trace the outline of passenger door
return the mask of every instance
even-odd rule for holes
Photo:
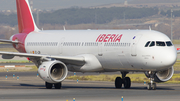
[[[132,42],[131,45],[132,43],[131,48],[131,56],[136,57],[137,55],[137,45],[142,35],[135,35],[133,38]]]

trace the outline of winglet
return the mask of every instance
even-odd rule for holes
[[[39,30],[36,25],[34,21],[34,19],[32,15],[32,13],[28,0],[16,0],[17,8],[18,25],[19,29],[19,33],[24,33],[28,34],[30,32],[35,31],[39,31]]]

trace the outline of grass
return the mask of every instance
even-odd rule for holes
[[[38,69],[35,65],[33,66],[25,66],[28,68],[32,68],[28,71],[37,71]]]
[[[121,75],[107,75],[102,74],[98,75],[94,75],[80,76],[75,75],[77,76],[70,76],[66,78],[72,80],[78,80],[76,79],[81,80],[96,81],[110,81],[114,82],[116,77]],[[129,74],[126,76],[130,77],[132,82],[134,83],[138,83],[149,82],[149,79],[143,74]],[[169,81],[165,82],[162,83],[173,83],[180,84],[180,74],[174,74],[174,75]]]
[[[0,51],[13,52],[18,52],[16,49],[12,48],[0,48]]]
[[[121,75],[107,75],[102,74],[98,75],[94,75],[80,76],[70,76],[66,78],[72,80],[78,80],[76,79],[81,80],[96,81],[113,81],[114,82],[116,78],[117,77]],[[129,74],[126,76],[130,77],[132,82],[140,83],[146,81],[150,80],[147,78],[145,78],[147,77],[143,74]]]
[[[174,67],[175,72],[176,71],[180,71],[180,60],[177,60],[173,67]]]
[[[12,68],[0,68],[0,72],[7,72],[7,69],[8,69],[8,72],[26,72],[37,71],[39,69],[35,66],[26,66],[24,67]]]
[[[0,44],[10,44],[12,43],[0,42]]]
[[[0,63],[33,63],[28,61],[29,60],[12,60],[2,59],[1,61],[0,59]]]
[[[173,40],[173,42],[172,40],[173,44],[180,44],[180,40]]]

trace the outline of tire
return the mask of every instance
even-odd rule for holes
[[[45,83],[46,89],[52,89],[53,84],[46,82]]]
[[[156,90],[156,83],[153,83],[152,88],[152,90]]]
[[[59,83],[54,84],[55,89],[61,89],[61,82]]]
[[[131,79],[129,77],[125,77],[124,82],[124,88],[129,89],[131,86]]]
[[[123,80],[122,81],[121,77],[117,77],[115,81],[115,87],[118,88],[122,88],[122,84]]]
[[[151,90],[151,83],[148,83],[147,88],[149,90]]]

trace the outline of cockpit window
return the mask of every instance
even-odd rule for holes
[[[148,41],[145,46],[146,47],[148,47],[150,43],[150,41]]]
[[[167,46],[172,46],[172,43],[169,41],[166,42]]]
[[[172,42],[170,41],[162,42],[164,41],[151,41],[153,42],[149,41],[145,44],[145,47],[149,47],[147,46],[151,47],[155,46],[162,47],[169,46],[173,46]]]
[[[166,46],[165,43],[165,42],[160,41],[156,41],[156,46]]]
[[[152,41],[149,47],[155,46],[155,42],[153,41]]]

